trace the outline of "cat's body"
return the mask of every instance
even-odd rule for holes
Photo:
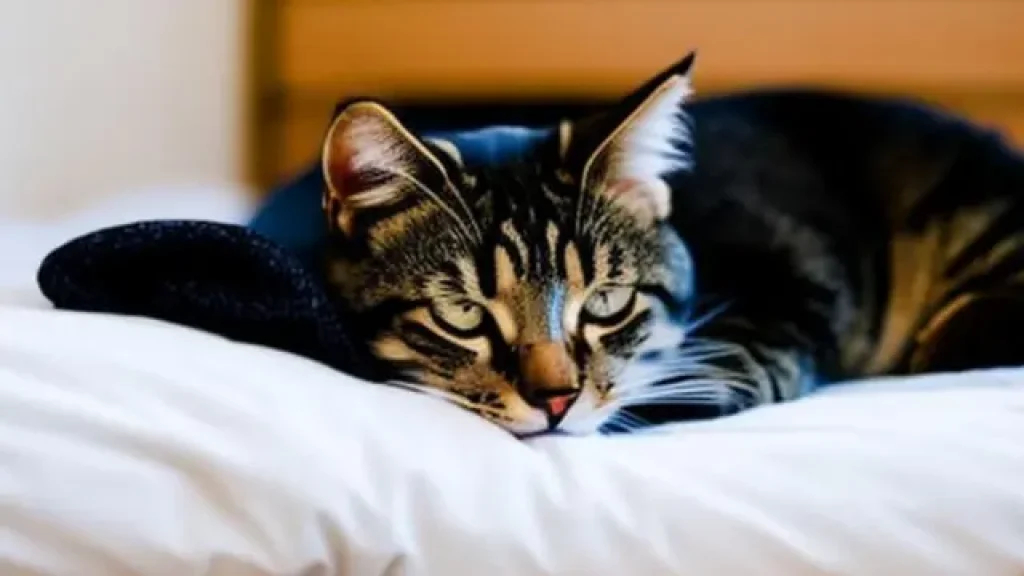
[[[1024,158],[995,135],[952,115],[914,102],[806,90],[802,91],[759,91],[697,102],[690,106],[696,160],[693,172],[671,182],[674,192],[671,222],[693,254],[699,293],[721,295],[739,310],[727,311],[706,327],[732,340],[779,340],[774,347],[763,341],[760,346],[786,364],[797,363],[808,382],[796,382],[794,390],[830,381],[880,374],[1024,362],[1024,345],[1015,353],[999,343],[1012,338],[1010,316],[1001,333],[987,322],[968,335],[983,350],[942,350],[946,357],[918,346],[918,338],[936,337],[946,312],[975,296],[1015,290],[1024,269]],[[722,327],[733,314],[754,329]]]
[[[574,433],[726,413],[767,402],[790,400],[825,382],[873,374],[1024,362],[1015,346],[1002,346],[1023,310],[1013,290],[1024,261],[1024,160],[989,133],[915,104],[806,91],[750,93],[689,104],[688,58],[605,112],[567,123],[530,153],[497,166],[465,166],[447,143],[420,141],[379,105],[359,101],[341,110],[325,142],[326,212],[337,235],[331,275],[342,301],[363,327],[370,350],[393,375],[464,406],[519,434],[558,430]],[[976,335],[970,323],[985,321]]]

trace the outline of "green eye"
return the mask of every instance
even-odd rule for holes
[[[588,315],[598,320],[609,320],[622,314],[632,303],[634,299],[634,291],[632,287],[618,286],[613,286],[599,289],[590,295],[584,304],[584,309]]]
[[[480,327],[484,316],[484,310],[479,304],[466,300],[459,301],[443,301],[435,303],[432,309],[433,316],[442,326],[455,332],[470,332]]]

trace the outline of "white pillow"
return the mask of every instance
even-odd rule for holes
[[[462,410],[417,394],[359,382],[303,359],[151,320],[0,307],[0,575],[114,575],[504,575],[819,574],[1020,576],[1024,569],[1024,370],[1006,370],[866,385],[707,423],[673,427],[673,432],[614,438],[542,438],[523,444]]]

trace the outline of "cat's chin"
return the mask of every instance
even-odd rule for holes
[[[583,391],[557,426],[541,431],[541,434],[568,436],[586,436],[599,434],[603,426],[608,419],[601,407],[596,393],[592,387],[586,386]]]
[[[520,439],[526,439],[544,436],[585,436],[599,434],[607,418],[603,417],[599,411],[595,393],[590,388],[585,388],[583,392],[570,408],[566,415],[555,427],[551,427],[543,411],[530,407],[520,410],[515,421],[501,423],[501,427],[514,436]]]
[[[543,435],[552,432],[547,420],[542,411],[531,408],[525,408],[517,411],[516,417],[510,421],[500,422],[499,426],[517,438],[525,438]]]

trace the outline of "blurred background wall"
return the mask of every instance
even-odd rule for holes
[[[1,0],[0,11],[0,215],[38,217],[57,216],[127,191],[176,185],[237,186],[243,181],[245,138],[245,13],[249,3],[244,0]]]

